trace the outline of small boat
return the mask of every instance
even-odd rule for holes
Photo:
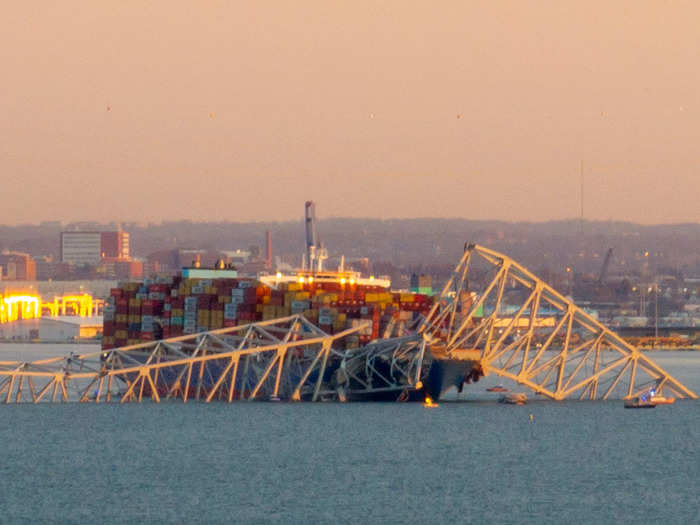
[[[486,389],[487,392],[509,392],[509,389],[500,384]]]
[[[652,395],[650,399],[653,404],[658,405],[663,405],[672,404],[675,402],[675,398],[669,398],[659,395]]]
[[[644,396],[649,398],[650,401],[656,405],[674,404],[676,398],[668,398],[658,393],[652,387]]]
[[[509,404],[522,405],[526,404],[527,400],[527,396],[523,393],[511,393],[501,397],[499,401],[501,403]]]
[[[656,404],[650,400],[650,398],[646,396],[639,396],[625,400],[624,405],[625,408],[655,408]]]

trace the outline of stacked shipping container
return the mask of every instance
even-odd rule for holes
[[[278,318],[300,313],[327,333],[336,333],[368,323],[358,335],[347,338],[346,344],[350,347],[376,338],[396,335],[420,313],[426,314],[432,305],[433,298],[421,293],[392,293],[381,287],[331,282],[317,283],[281,283],[275,290],[251,278],[196,279],[177,277],[152,281],[123,283],[113,290],[104,311],[103,349],[107,349],[154,340]]]

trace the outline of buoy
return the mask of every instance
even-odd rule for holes
[[[529,415],[529,419],[532,423],[534,420],[534,416],[531,412]]]

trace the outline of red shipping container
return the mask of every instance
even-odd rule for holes
[[[116,308],[115,312],[121,314],[126,314],[128,311],[128,299],[124,298],[120,299],[117,299],[116,304]]]
[[[103,336],[114,336],[116,329],[116,325],[114,321],[104,321],[103,324]]]
[[[208,309],[212,299],[210,295],[199,295],[197,301],[198,309]]]

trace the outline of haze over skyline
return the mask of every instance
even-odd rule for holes
[[[3,199],[2,225],[43,221],[286,220],[301,218],[304,200],[316,200],[319,216],[398,218],[427,217],[540,221],[580,216],[580,161],[584,161],[584,217],[589,220],[618,220],[645,223],[700,222],[700,70],[698,66],[700,4],[689,2],[556,2],[532,4],[513,2],[422,2],[273,2],[266,4],[158,2],[23,4],[6,5],[0,24],[0,58],[3,64],[3,94],[0,98],[0,165]]]

